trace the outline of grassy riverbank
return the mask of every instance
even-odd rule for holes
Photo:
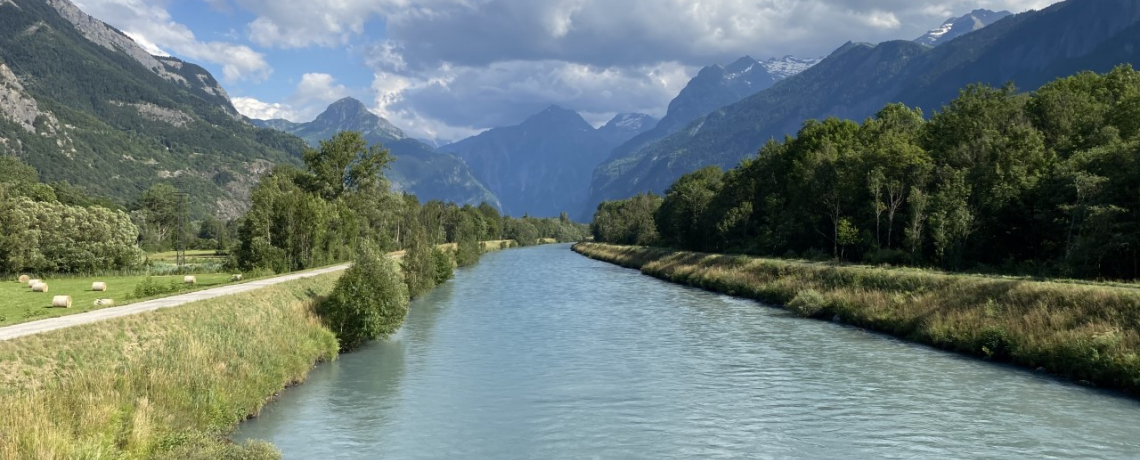
[[[334,273],[162,311],[66,329],[0,343],[0,443],[0,458],[70,459],[219,458],[261,459],[278,457],[274,449],[265,443],[242,446],[226,445],[224,436],[240,421],[260,411],[267,399],[288,385],[303,380],[315,362],[336,358],[337,340],[312,313],[313,300],[330,292],[340,274]]]
[[[656,278],[785,306],[803,316],[827,320],[837,318],[843,322],[947,350],[1044,370],[1054,374],[1140,395],[1140,291],[1134,287],[1064,283],[949,274],[909,269],[891,269],[684,252],[652,248],[585,243],[574,246],[575,251],[588,257],[637,269]]]

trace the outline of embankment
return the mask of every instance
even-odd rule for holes
[[[1037,369],[1074,380],[1140,395],[1140,289],[1124,286],[1089,285],[949,274],[917,270],[851,266],[674,251],[664,249],[585,243],[576,245],[573,250],[588,257],[635,269],[664,280],[784,306],[805,317],[839,321],[938,348]]]
[[[269,444],[228,445],[223,438],[240,421],[259,412],[270,397],[289,385],[302,381],[316,362],[336,358],[337,338],[311,313],[313,300],[331,292],[340,273],[333,273],[170,309],[81,326],[0,342],[0,431],[0,458],[24,459],[106,458],[123,459],[162,458],[277,458],[276,452]]]

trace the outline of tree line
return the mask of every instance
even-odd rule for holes
[[[0,155],[0,274],[27,271],[39,273],[104,271],[137,268],[147,263],[145,253],[169,251],[179,247],[214,250],[229,257],[229,269],[244,271],[262,270],[279,273],[348,261],[366,241],[382,253],[455,242],[460,264],[469,263],[481,250],[479,242],[491,240],[513,240],[520,246],[534,245],[544,240],[579,241],[588,237],[588,226],[571,222],[564,213],[559,219],[504,216],[490,204],[474,206],[433,201],[421,204],[414,195],[393,192],[383,173],[394,159],[381,145],[370,146],[359,133],[346,132],[303,152],[303,169],[282,164],[263,177],[251,193],[251,209],[238,219],[223,220],[212,217],[188,222],[177,195],[181,190],[168,183],[155,184],[125,208],[105,198],[90,197],[83,190],[64,182],[43,184],[35,169],[12,157]]]
[[[767,142],[755,157],[726,172],[710,167],[682,176],[662,196],[645,195],[600,205],[591,228],[596,240],[628,244],[656,244],[698,251],[746,253],[777,257],[823,259],[992,271],[1047,276],[1129,279],[1140,278],[1140,75],[1129,65],[1102,75],[1088,72],[1054,81],[1033,93],[1018,93],[1014,87],[971,86],[928,120],[920,110],[892,103],[861,124],[835,118],[807,121],[796,136]]]

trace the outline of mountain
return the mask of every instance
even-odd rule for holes
[[[819,63],[824,58],[798,58],[794,56],[788,55],[781,58],[771,58],[765,61],[759,63],[766,69],[768,73],[774,76],[779,80],[785,79],[798,74]]]
[[[248,125],[235,110],[226,93],[210,73],[196,65],[173,58],[151,56],[125,34],[86,14],[68,0],[0,0],[0,155],[14,155],[36,168],[45,181],[66,181],[90,194],[108,197],[121,204],[129,203],[156,182],[168,182],[191,195],[191,212],[196,218],[211,214],[236,218],[248,205],[248,194],[259,176],[277,163],[299,163],[301,139]]]
[[[457,153],[470,166],[476,177],[502,199],[505,212],[516,216],[526,214],[541,217],[554,217],[563,212],[574,212],[581,207],[586,197],[592,170],[616,144],[652,125],[652,119],[647,116],[634,114],[620,115],[603,127],[596,130],[576,112],[556,106],[552,106],[515,126],[492,129],[473,137],[440,148],[441,151]]]
[[[995,12],[990,10],[978,9],[964,16],[949,19],[939,27],[914,40],[917,43],[932,46],[937,46],[974,31],[979,30],[1013,14],[1008,11]]]
[[[390,171],[386,173],[396,190],[413,193],[422,201],[436,200],[475,205],[485,202],[501,209],[501,204],[497,197],[473,176],[465,163],[454,155],[439,153],[432,147],[418,140],[410,138],[401,130],[387,120],[370,112],[362,102],[352,98],[344,98],[332,104],[311,123],[295,123],[285,120],[250,120],[254,125],[286,132],[300,137],[315,148],[320,141],[330,139],[340,131],[358,131],[370,144],[381,144],[391,152],[395,158]]]
[[[637,113],[628,113],[626,114],[618,114],[605,125],[597,130],[599,135],[609,144],[618,145],[655,127],[659,120],[645,114]]]
[[[953,99],[963,87],[978,82],[998,86],[1014,81],[1022,90],[1033,90],[1052,80],[1084,70],[1104,72],[1121,63],[1140,64],[1140,48],[1133,45],[1140,40],[1140,2],[1129,0],[1069,0],[1039,11],[1032,11],[1013,16],[933,48],[913,42],[893,41],[877,45],[848,43],[815,66],[768,89],[698,119],[681,130],[626,157],[609,161],[612,169],[596,173],[590,202],[628,197],[644,191],[663,192],[678,176],[708,165],[731,167],[754,154],[766,140],[794,134],[805,120],[832,116],[860,120],[872,115],[887,103],[898,102],[921,108],[929,115]]]
[[[606,162],[598,166],[593,174],[592,184],[585,211],[579,214],[584,218],[591,216],[598,203],[605,199],[619,198],[623,196],[605,194],[607,187],[621,176],[624,170],[637,161],[636,152],[684,127],[693,121],[719,108],[736,102],[771,87],[786,76],[794,75],[812,66],[819,60],[800,59],[789,56],[779,59],[774,58],[764,62],[745,56],[727,66],[714,65],[703,68],[670,103],[666,116],[651,129],[640,134],[621,144],[608,153]]]

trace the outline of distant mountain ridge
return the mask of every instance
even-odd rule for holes
[[[259,176],[276,164],[298,164],[302,141],[296,137],[253,127],[242,119],[217,81],[204,68],[175,58],[151,56],[124,33],[90,16],[67,0],[4,0],[0,2],[0,155],[14,155],[36,168],[45,181],[67,181],[90,194],[106,197],[125,205],[155,183],[168,182],[191,195],[191,213],[195,216],[237,217],[248,207],[248,194]]]
[[[723,107],[770,88],[778,82],[802,72],[819,63],[823,59],[804,59],[788,56],[778,59],[774,58],[761,62],[749,56],[745,56],[726,66],[714,65],[703,68],[670,103],[665,117],[655,126],[621,144],[608,153],[605,163],[598,165],[595,169],[585,208],[576,212],[580,219],[588,220],[601,200],[619,197],[606,195],[605,189],[622,175],[624,170],[641,159],[636,153],[649,145],[672,134],[695,120]]]
[[[937,46],[974,31],[979,30],[993,23],[1013,15],[1008,11],[1002,11],[996,12],[984,9],[977,9],[966,15],[948,20],[939,27],[914,40],[917,43],[932,46]]]
[[[396,158],[387,174],[395,189],[415,194],[422,201],[436,200],[475,205],[485,202],[497,208],[503,207],[500,200],[472,175],[466,164],[456,156],[437,152],[434,148],[418,140],[409,138],[403,131],[385,119],[373,113],[360,101],[350,97],[334,102],[310,123],[296,123],[285,120],[250,120],[257,126],[283,131],[300,137],[313,147],[342,131],[359,131],[370,144],[383,144]]]
[[[832,116],[861,120],[892,101],[922,108],[928,115],[955,97],[964,86],[979,82],[999,86],[1011,81],[1030,91],[1051,80],[1085,70],[1104,72],[1121,63],[1140,64],[1140,48],[1133,45],[1140,40],[1140,2],[1129,0],[1069,0],[1039,11],[1024,12],[934,47],[906,41],[890,41],[878,45],[847,43],[815,66],[768,89],[698,119],[672,135],[637,150],[633,155],[612,160],[595,175],[590,203],[628,197],[643,191],[663,192],[680,175],[712,164],[728,168],[756,152],[765,140],[795,133],[805,120]]]
[[[502,199],[504,210],[511,215],[528,215],[553,218],[563,212],[576,212],[585,200],[592,170],[613,147],[657,124],[657,120],[645,114],[619,114],[601,128],[595,129],[576,112],[556,106],[551,106],[515,126],[496,128],[467,139],[440,148],[441,151],[456,153],[469,165],[477,178]]]

